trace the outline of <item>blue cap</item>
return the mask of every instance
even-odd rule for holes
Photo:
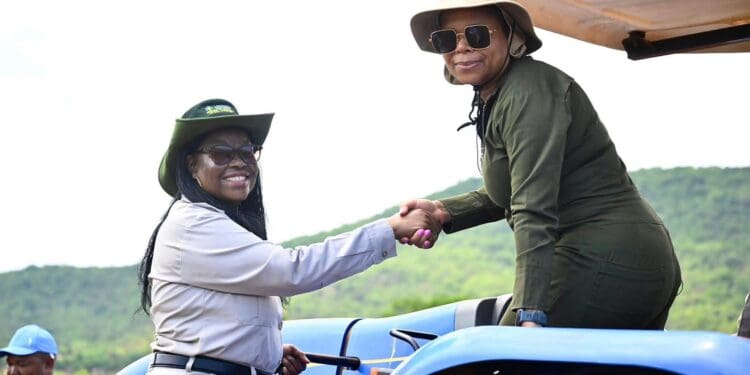
[[[7,355],[20,356],[25,356],[37,353],[48,353],[57,356],[57,345],[53,336],[46,330],[34,324],[19,328],[12,337],[7,347],[0,349],[0,358]]]

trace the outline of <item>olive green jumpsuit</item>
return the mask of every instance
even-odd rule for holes
[[[513,61],[500,80],[498,90],[489,100],[483,111],[482,168],[484,187],[476,191],[442,200],[453,219],[443,229],[449,233],[505,218],[513,231],[517,250],[512,305],[500,323],[511,326],[515,321],[515,309],[540,309],[547,314],[550,326],[608,328],[660,329],[664,327],[669,309],[681,284],[680,270],[667,230],[659,217],[638,192],[596,112],[585,94],[572,78],[550,65],[525,57]]]

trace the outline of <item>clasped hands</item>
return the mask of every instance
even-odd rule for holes
[[[452,218],[450,214],[445,208],[442,202],[423,199],[413,199],[404,203],[400,206],[399,213],[389,218],[389,223],[392,227],[396,237],[401,243],[413,245],[424,249],[431,248],[437,240],[444,224],[451,222]],[[532,321],[523,321],[519,326],[530,328],[542,326]]]
[[[451,216],[440,201],[435,201],[424,199],[413,199],[407,201],[400,206],[399,212],[388,219],[388,222],[394,230],[395,238],[402,243],[416,246],[425,249],[431,248],[437,240],[444,224],[450,222]]]

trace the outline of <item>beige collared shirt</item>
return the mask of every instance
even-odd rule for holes
[[[155,350],[190,356],[202,355],[225,360],[273,372],[280,363],[282,352],[281,330],[282,312],[279,296],[290,296],[319,289],[357,273],[396,255],[396,243],[393,231],[385,220],[379,220],[344,234],[328,238],[324,242],[294,249],[287,249],[259,238],[231,220],[223,211],[204,203],[192,203],[184,198],[175,203],[160,230],[155,245],[153,262],[150,277],[152,281],[152,300],[151,317],[155,327],[155,339],[150,346]]]

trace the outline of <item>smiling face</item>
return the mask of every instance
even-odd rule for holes
[[[503,32],[502,21],[498,11],[492,7],[480,7],[476,8],[456,9],[441,12],[441,27],[445,29],[452,29],[458,33],[463,33],[467,26],[476,25],[486,25],[492,30],[490,46],[485,49],[475,50],[471,48],[464,37],[459,37],[456,50],[443,56],[448,71],[461,83],[475,85],[482,85],[499,76],[505,60],[507,48],[507,39]]]
[[[206,151],[216,146],[225,146],[236,150],[241,147],[252,144],[246,132],[236,129],[226,129],[210,133],[199,146],[197,151],[187,157],[187,165],[193,177],[205,191],[220,200],[237,205],[243,202],[254,188],[257,180],[259,170],[256,162],[246,163],[236,153],[230,162],[224,165],[217,164]]]

